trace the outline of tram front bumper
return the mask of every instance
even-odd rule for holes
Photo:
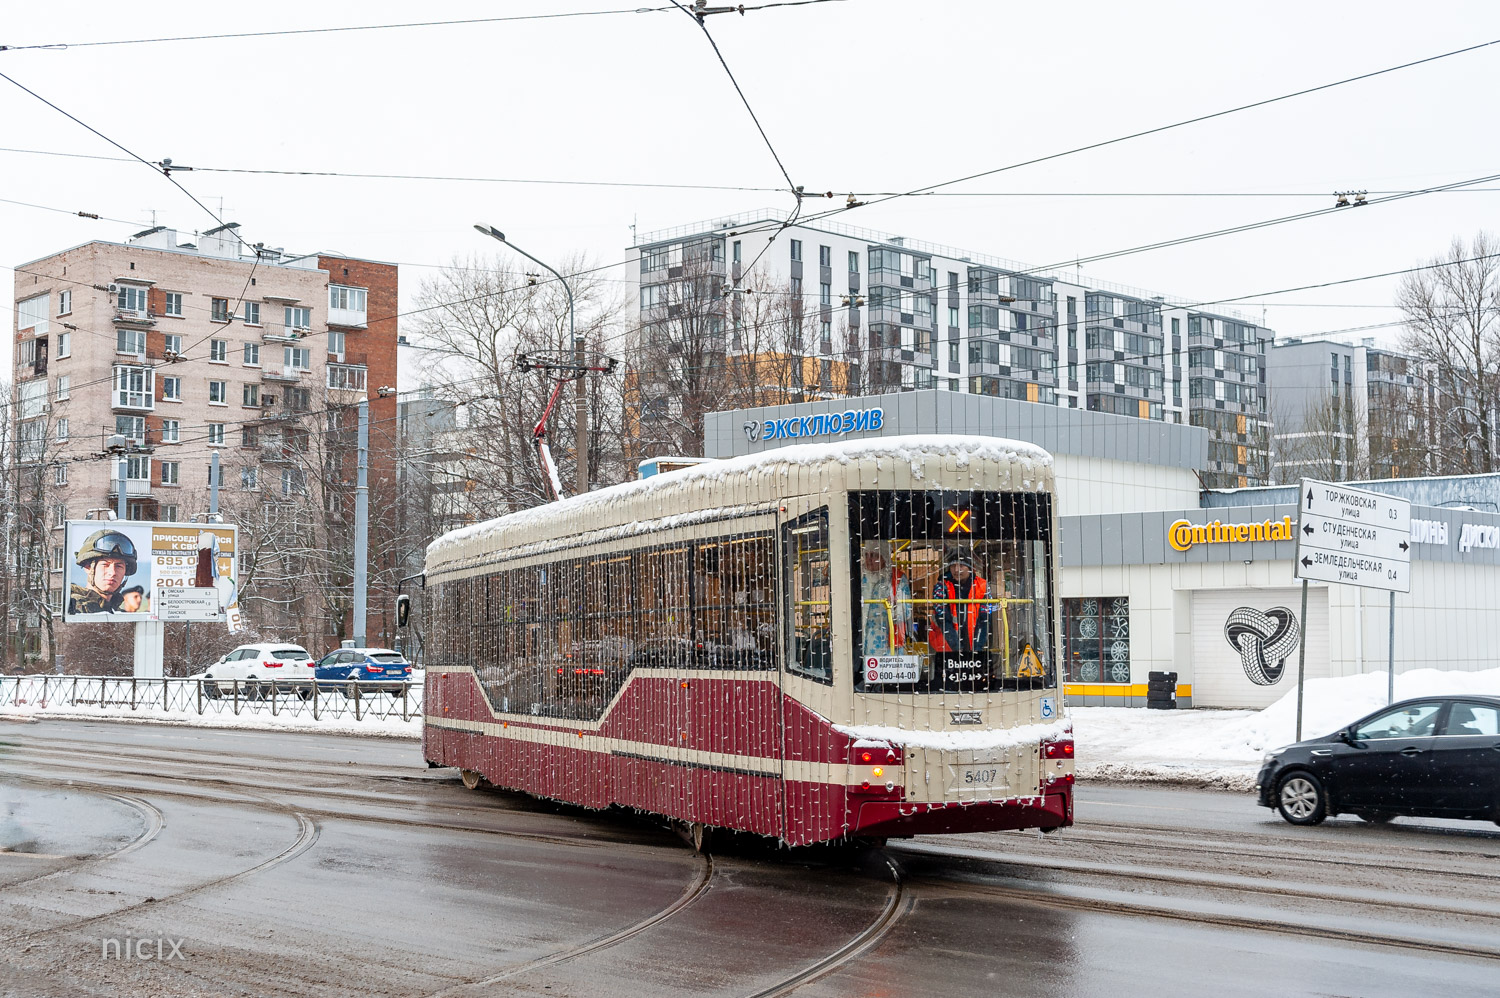
[[[908,837],[920,834],[958,833],[1032,828],[1049,829],[1071,826],[1073,822],[1072,785],[1065,788],[1050,788],[1047,793],[1034,797],[994,801],[933,802],[867,801],[856,804],[851,800],[851,810],[855,812],[849,835],[853,837]]]

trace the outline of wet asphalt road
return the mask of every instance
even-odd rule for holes
[[[1500,990],[1500,828],[1476,823],[1400,821],[1382,828],[1336,819],[1314,829],[1292,828],[1242,795],[1152,788],[1082,787],[1076,827],[1050,836],[1017,832],[893,841],[885,851],[779,850],[756,841],[720,843],[711,857],[698,856],[672,833],[634,815],[582,812],[496,791],[465,792],[451,771],[426,769],[415,742],[79,722],[0,725],[0,993],[24,995],[422,995],[675,996],[704,995],[905,996],[1488,995]]]

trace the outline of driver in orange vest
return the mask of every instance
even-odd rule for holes
[[[982,658],[988,649],[990,604],[964,601],[986,599],[987,581],[975,572],[972,558],[963,552],[950,555],[943,574],[933,588],[932,600],[961,602],[934,602],[928,638],[930,650],[939,654],[944,680],[977,681],[987,677],[987,667]]]

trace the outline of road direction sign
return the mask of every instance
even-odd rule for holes
[[[213,588],[181,587],[163,587],[156,590],[156,612],[158,620],[170,622],[215,621],[225,619],[219,605],[220,601],[218,591]]]
[[[1302,480],[1295,564],[1295,578],[1352,585],[1396,592],[1410,592],[1410,502],[1380,493],[1330,483]]]

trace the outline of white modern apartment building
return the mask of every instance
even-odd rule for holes
[[[822,363],[821,394],[837,394],[839,365],[849,368],[848,381],[866,392],[934,388],[1204,427],[1209,431],[1209,488],[1263,484],[1269,470],[1265,352],[1274,333],[1229,309],[1207,310],[1148,292],[1055,271],[1041,271],[1015,261],[821,220],[784,227],[785,214],[768,209],[637,235],[635,272],[640,288],[640,329],[669,320],[668,311],[689,295],[673,292],[674,284],[706,270],[722,282],[720,313],[728,353],[754,348],[739,340],[736,311],[744,293],[785,294],[798,303],[808,333],[798,344],[805,355]]]

